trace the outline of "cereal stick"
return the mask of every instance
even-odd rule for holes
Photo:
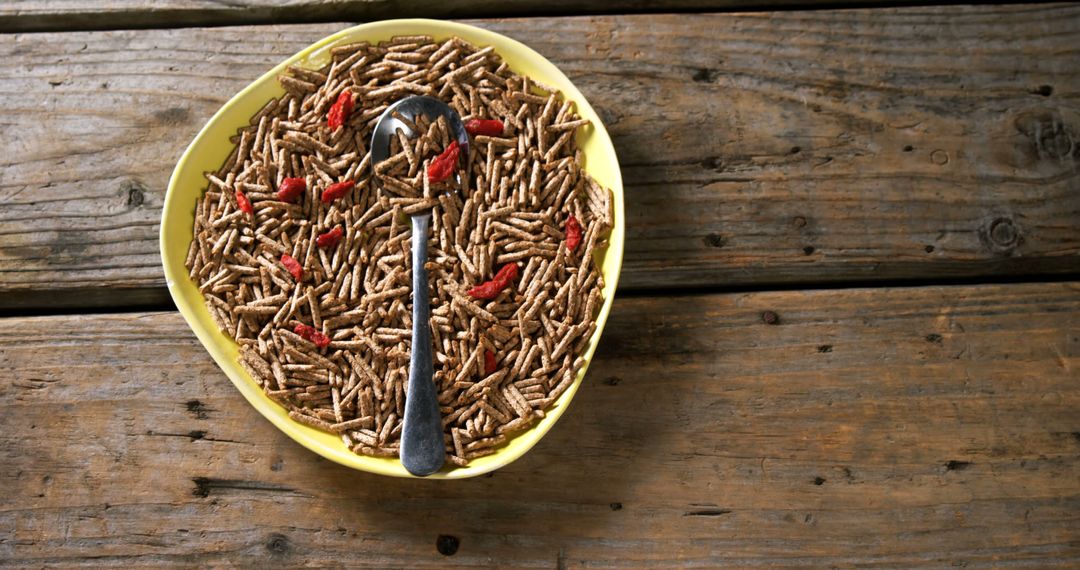
[[[304,414],[294,410],[289,412],[289,417],[299,423],[321,430],[330,432],[334,431],[332,428],[332,424],[314,417]]]

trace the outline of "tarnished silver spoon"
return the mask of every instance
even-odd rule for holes
[[[425,266],[427,259],[427,238],[432,217],[431,211],[424,211],[411,215],[412,279],[412,332],[409,376],[400,450],[400,458],[403,465],[412,475],[427,476],[439,470],[445,462],[444,432],[433,377],[433,362],[430,326],[430,303],[427,272]],[[372,167],[389,158],[391,142],[400,128],[408,138],[415,135],[407,124],[394,117],[394,112],[413,121],[420,114],[434,120],[443,115],[461,148],[460,157],[469,157],[469,140],[460,116],[450,107],[438,99],[424,96],[411,96],[397,102],[386,109],[379,119],[374,130],[370,147]]]

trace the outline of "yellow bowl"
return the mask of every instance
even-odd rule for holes
[[[338,437],[291,421],[284,408],[270,400],[237,362],[238,344],[217,329],[194,282],[183,265],[192,236],[195,203],[207,184],[202,172],[218,170],[234,146],[228,140],[271,98],[285,93],[275,78],[290,64],[316,68],[328,63],[332,46],[361,41],[378,42],[396,35],[432,35],[437,40],[457,36],[480,47],[491,45],[516,72],[532,77],[561,90],[564,96],[575,103],[579,114],[593,124],[577,137],[586,157],[585,169],[602,185],[612,189],[614,200],[614,225],[606,251],[598,253],[605,282],[604,303],[598,317],[597,328],[585,351],[586,366],[581,369],[574,384],[548,410],[544,419],[507,442],[494,454],[472,460],[466,468],[447,467],[428,478],[437,479],[459,479],[483,474],[513,462],[536,444],[563,414],[582,381],[610,311],[620,271],[624,242],[623,193],[620,171],[613,145],[596,112],[562,72],[540,55],[523,44],[493,32],[459,23],[420,19],[405,19],[371,23],[349,28],[325,38],[285,60],[238,93],[211,118],[182,155],[169,182],[162,217],[160,243],[166,281],[175,304],[206,349],[247,400],[274,425],[302,445],[328,459],[359,470],[394,476],[411,477],[397,459],[362,456],[352,453]]]

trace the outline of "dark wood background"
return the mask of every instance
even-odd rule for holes
[[[0,567],[182,566],[555,567],[1078,567],[1080,559],[1080,6],[1073,4],[885,7],[875,3],[711,1],[609,3],[586,9],[569,2],[410,3],[348,0],[271,3],[16,0],[0,6],[0,382]],[[598,109],[614,139],[626,182],[628,243],[619,294],[597,357],[572,408],[549,436],[521,460],[489,476],[462,482],[405,481],[363,474],[323,461],[279,433],[248,406],[210,359],[168,301],[157,250],[160,209],[170,169],[198,129],[226,99],[281,59],[356,20],[425,14],[458,18],[524,41],[563,69]]]

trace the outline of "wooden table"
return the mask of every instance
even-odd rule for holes
[[[591,567],[1078,567],[1080,561],[1080,6],[1073,4],[949,6],[773,11],[765,0],[681,1],[600,6],[587,16],[570,0],[447,3],[298,0],[274,8],[269,1],[15,0],[0,5],[1,136],[0,205],[0,567],[146,566]],[[164,186],[178,156],[208,117],[236,91],[287,55],[352,21],[420,14],[461,18],[528,43],[564,70],[599,110],[614,138],[626,182],[628,239],[622,283],[600,350],[573,407],[547,438],[521,460],[486,477],[454,483],[391,479],[355,472],[323,460],[288,439],[250,408],[211,360],[168,301],[156,248]]]

